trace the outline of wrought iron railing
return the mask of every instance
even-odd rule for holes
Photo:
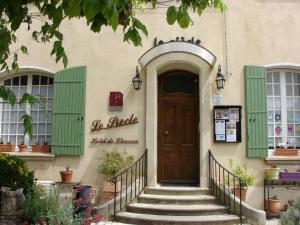
[[[215,158],[209,149],[209,186],[212,190],[215,196],[228,208],[230,212],[239,215],[240,219],[240,223],[241,225],[243,220],[242,201],[242,183],[241,179],[229,171],[220,164]],[[239,203],[240,204],[236,204],[236,202]]]
[[[114,195],[114,200],[113,216],[114,216],[123,209],[134,200],[136,199],[138,195],[142,192],[147,185],[147,148],[142,156],[135,161],[131,166],[119,173],[114,176],[111,181],[115,186]],[[122,188],[118,193],[117,191],[117,186]]]

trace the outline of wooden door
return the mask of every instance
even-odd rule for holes
[[[199,117],[198,78],[196,75],[183,71],[172,71],[159,76],[158,103],[158,182],[163,183],[199,183],[199,156],[198,131]]]

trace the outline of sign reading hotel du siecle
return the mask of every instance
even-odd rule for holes
[[[106,129],[114,128],[119,127],[136,124],[138,123],[138,119],[133,113],[129,118],[123,119],[119,118],[118,116],[114,116],[109,119],[106,125],[100,120],[95,120],[92,122],[90,131],[93,132],[100,131]],[[119,138],[92,138],[91,142],[89,143],[94,144],[138,144],[138,140],[134,139],[126,139],[122,137],[117,137]]]

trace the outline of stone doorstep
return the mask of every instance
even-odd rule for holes
[[[189,187],[146,187],[144,191],[145,194],[165,195],[197,195],[210,194],[212,193],[211,189],[207,188]]]

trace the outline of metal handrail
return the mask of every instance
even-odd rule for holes
[[[138,195],[142,192],[147,185],[147,159],[148,157],[147,152],[147,148],[141,157],[140,157],[130,166],[112,177],[111,183],[114,184],[114,205],[113,216],[116,216],[116,214],[129,205],[132,201],[136,199]],[[121,191],[117,193],[117,185],[120,185]],[[119,194],[119,204],[117,204],[117,198]],[[123,192],[125,192],[125,196],[121,197]]]
[[[240,219],[240,223],[241,225],[243,221],[242,202],[241,198],[242,196],[242,190],[241,185],[242,187],[242,182],[240,178],[232,173],[221,165],[215,158],[212,153],[210,149],[209,152],[209,186],[212,190],[214,195],[233,213],[239,215]],[[233,185],[233,204],[231,204],[231,196],[230,191],[231,193],[230,183],[234,184]],[[235,202],[238,201],[239,203],[239,208],[240,208],[239,212],[237,211]],[[240,198],[236,197],[236,189],[240,190],[239,191],[239,197]],[[225,194],[225,193],[227,188],[227,194],[228,192],[227,198]],[[223,188],[223,197],[222,195],[221,188]]]

